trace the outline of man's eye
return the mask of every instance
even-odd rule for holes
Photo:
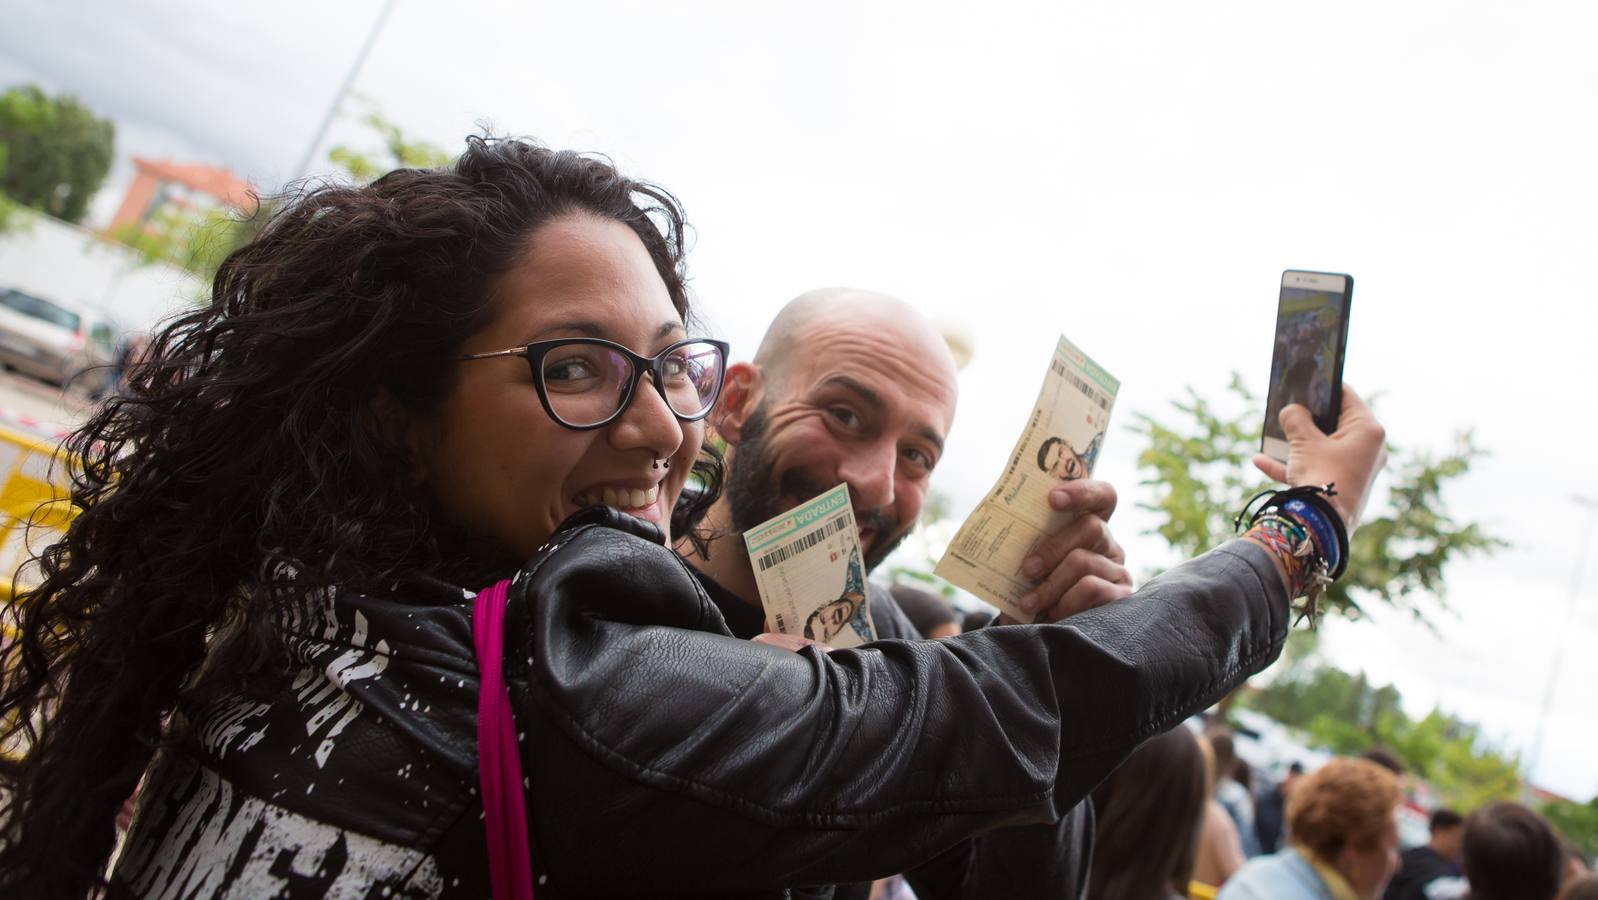
[[[834,407],[829,409],[829,413],[841,424],[852,427],[858,424],[859,418],[854,411],[844,407]]]
[[[906,457],[914,464],[928,470],[933,468],[935,461],[929,453],[916,448],[909,448],[904,451]]]

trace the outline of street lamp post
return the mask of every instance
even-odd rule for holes
[[[396,5],[397,0],[386,0],[381,9],[319,126],[295,168],[294,180],[298,181],[308,176],[316,152],[324,141],[369,54],[378,36]]]
[[[1571,498],[1577,505],[1586,509],[1586,519],[1576,556],[1576,560],[1570,586],[1566,620],[1560,632],[1544,692],[1535,736],[1532,744],[1527,773],[1530,777],[1540,761],[1548,720],[1556,692],[1564,655],[1570,632],[1575,619],[1580,588],[1587,558],[1595,529],[1598,525],[1598,499],[1578,495]]]

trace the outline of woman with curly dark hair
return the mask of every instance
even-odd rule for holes
[[[863,881],[908,869],[989,828],[1058,819],[1141,742],[1223,695],[1281,651],[1290,600],[1346,557],[1346,539],[1381,460],[1382,431],[1350,391],[1337,435],[1324,436],[1294,407],[1289,481],[1340,486],[1334,498],[1283,498],[1241,539],[1174,570],[1125,600],[1058,625],[995,628],[934,643],[891,642],[829,654],[736,640],[671,542],[686,539],[719,490],[719,460],[700,446],[720,385],[727,347],[697,333],[684,284],[682,215],[669,193],[619,175],[606,161],[517,141],[474,140],[451,168],[397,171],[364,188],[323,187],[288,203],[218,270],[210,305],[162,328],[129,384],[73,436],[75,522],[42,557],[43,584],[7,609],[21,637],[0,650],[0,744],[26,743],[25,756],[3,772],[0,897],[482,897],[657,896],[786,896],[789,887]],[[138,786],[137,813],[109,879],[117,809]]]
[[[22,637],[0,655],[7,732],[33,744],[5,785],[12,795],[0,863],[5,896],[82,896],[113,847],[113,813],[139,782],[174,707],[184,711],[168,741],[222,757],[270,750],[272,729],[250,702],[305,704],[300,742],[320,767],[355,753],[356,711],[405,697],[370,696],[390,658],[406,654],[392,620],[429,617],[429,606],[460,607],[462,585],[477,587],[514,573],[565,518],[584,505],[606,503],[683,535],[715,496],[720,461],[701,452],[702,418],[715,394],[724,345],[686,342],[692,324],[683,268],[683,221],[676,200],[661,189],[623,178],[602,160],[513,141],[474,140],[452,170],[399,170],[366,187],[324,187],[289,204],[219,268],[210,305],[175,320],[156,337],[124,396],[109,401],[69,440],[77,517],[65,539],[43,555],[43,584],[12,611]],[[687,400],[656,374],[610,385],[609,395],[580,387],[650,368],[624,348],[672,363],[688,355],[710,363],[706,384],[688,385]],[[676,503],[693,473],[700,492]],[[296,693],[315,669],[330,677]],[[618,390],[637,389],[630,403],[618,411]],[[369,595],[345,605],[333,592]]]

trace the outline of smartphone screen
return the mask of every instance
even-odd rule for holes
[[[1277,416],[1284,406],[1295,403],[1306,406],[1323,432],[1334,432],[1340,411],[1344,356],[1353,284],[1351,275],[1288,270],[1282,276],[1261,451],[1280,460],[1286,460],[1288,445]]]

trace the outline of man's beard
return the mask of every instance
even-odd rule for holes
[[[769,457],[765,443],[766,417],[763,406],[751,412],[742,429],[740,439],[727,467],[724,491],[728,501],[734,527],[742,533],[786,511],[789,507],[780,505],[783,497],[797,498],[799,502],[818,496],[828,489],[797,470],[790,470],[775,479],[774,463]],[[898,519],[881,509],[864,510],[856,506],[854,512],[858,529],[875,529],[875,535],[872,546],[863,548],[865,569],[869,572],[889,556],[908,536],[911,529],[906,528],[900,533]],[[851,490],[851,503],[856,502]]]

